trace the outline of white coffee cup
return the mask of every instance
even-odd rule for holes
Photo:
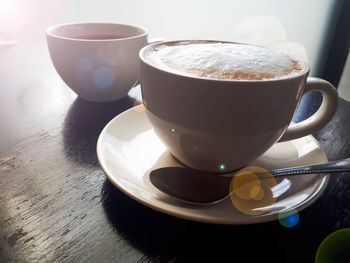
[[[148,33],[146,29],[142,27],[132,25],[108,23],[72,23],[51,26],[46,31],[47,42],[52,61],[59,75],[70,88],[81,98],[90,101],[102,102],[109,101],[114,101],[125,97],[130,89],[134,86],[138,84],[140,71],[140,61],[138,55],[139,50],[148,43]]]
[[[327,81],[316,78],[307,78],[309,71],[309,66],[301,60],[302,68],[298,73],[275,79],[255,80],[222,80],[184,74],[180,72],[171,70],[152,61],[149,55],[162,46],[173,46],[182,43],[217,43],[213,41],[190,41],[172,41],[149,45],[140,50],[141,66],[141,89],[147,115],[156,133],[175,157],[184,164],[193,168],[215,172],[223,172],[235,170],[247,164],[262,154],[278,141],[290,140],[305,136],[316,131],[325,125],[332,117],[337,109],[338,95],[335,88]],[[296,124],[291,124],[292,118],[303,94],[314,89],[323,94],[323,101],[318,111],[306,120]]]

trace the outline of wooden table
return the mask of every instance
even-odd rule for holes
[[[182,220],[155,211],[138,203],[121,192],[109,182],[98,164],[95,147],[98,136],[104,126],[115,116],[133,105],[135,98],[129,96],[117,102],[97,104],[80,100],[62,81],[52,66],[45,43],[21,44],[0,53],[0,245],[0,262],[263,262],[314,262],[317,249],[323,240],[334,231],[350,226],[350,174],[333,175],[325,192],[314,204],[300,212],[300,221],[294,228],[285,228],[277,221],[255,225],[233,226],[213,225]],[[332,121],[315,135],[330,160],[350,157],[350,103],[340,99],[338,111]],[[316,94],[311,94],[303,100],[296,119],[302,119],[311,114],[319,105],[320,97]]]

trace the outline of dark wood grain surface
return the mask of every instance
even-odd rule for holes
[[[98,136],[104,126],[116,115],[133,106],[137,94],[112,103],[93,103],[80,100],[61,80],[52,66],[45,43],[20,45],[8,50],[0,50],[0,262],[263,262],[314,262],[317,249],[326,236],[339,229],[350,227],[350,174],[333,175],[325,192],[314,204],[300,212],[300,221],[294,228],[285,228],[277,221],[255,225],[233,226],[212,225],[187,221],[162,214],[140,204],[123,194],[109,182],[98,164],[95,147]],[[340,99],[338,111],[332,121],[315,135],[330,160],[350,157],[350,103]],[[317,109],[320,101],[319,94],[313,93],[304,98],[295,120],[303,119]]]

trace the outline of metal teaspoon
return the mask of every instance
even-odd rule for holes
[[[163,192],[176,198],[185,201],[193,203],[203,204],[215,202],[228,196],[230,183],[235,173],[222,174],[207,172],[185,167],[166,167],[153,170],[150,174],[150,180],[154,186]],[[335,173],[350,172],[350,158],[319,164],[271,170],[269,172],[275,177],[290,176],[310,174],[322,174]]]

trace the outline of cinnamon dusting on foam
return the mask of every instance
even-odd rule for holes
[[[213,70],[211,71],[206,71],[194,69],[192,69],[193,71],[191,72],[196,72],[198,76],[207,78],[216,79],[221,79],[230,80],[234,79],[239,80],[256,80],[271,79],[276,77],[275,75],[267,73],[256,72],[238,71],[239,70],[228,72],[218,72]]]

